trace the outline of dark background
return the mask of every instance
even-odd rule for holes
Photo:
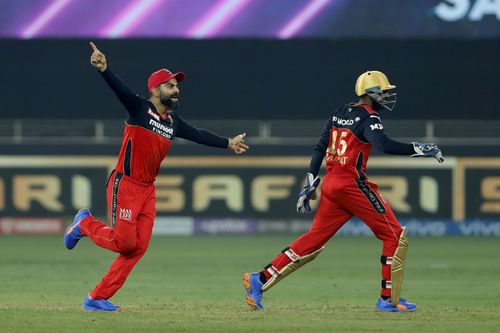
[[[354,84],[358,75],[367,70],[381,70],[387,74],[391,82],[398,86],[398,101],[395,112],[385,113],[385,119],[499,119],[494,100],[499,91],[500,63],[500,41],[491,39],[471,40],[360,39],[350,40],[316,39],[272,40],[195,40],[129,39],[125,40],[93,40],[106,55],[110,66],[133,90],[144,96],[148,95],[146,85],[148,74],[159,68],[166,67],[173,71],[185,71],[188,77],[181,85],[181,105],[179,112],[188,119],[326,119],[332,110],[355,99]],[[3,85],[0,94],[2,118],[124,118],[126,114],[110,90],[89,63],[90,50],[89,39],[9,40],[0,40],[0,77]]]

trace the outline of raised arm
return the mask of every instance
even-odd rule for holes
[[[90,58],[90,62],[100,73],[106,82],[108,84],[120,101],[126,108],[130,115],[134,115],[138,112],[142,111],[147,104],[144,99],[140,97],[126,86],[119,77],[110,70],[108,66],[105,54],[100,51],[93,42],[89,42],[93,51]]]

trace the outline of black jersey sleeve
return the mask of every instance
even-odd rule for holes
[[[139,96],[127,87],[117,75],[108,68],[104,72],[100,72],[101,75],[127,110],[130,116],[134,116],[145,109],[148,104],[146,100]]]
[[[184,121],[181,117],[176,114],[177,126],[177,131],[176,136],[181,138],[195,142],[201,144],[209,146],[223,148],[227,148],[229,142],[228,138],[222,137],[210,132],[210,131],[203,129],[197,128]]]
[[[363,121],[361,125],[363,130],[363,137],[380,151],[387,154],[402,155],[410,155],[414,154],[414,150],[411,144],[402,143],[391,139],[387,136],[384,130],[383,126],[379,117],[375,115],[371,115]]]
[[[315,145],[313,154],[310,162],[309,171],[311,173],[316,177],[318,174],[320,169],[330,141],[330,132],[332,125],[332,119],[331,116],[326,123],[324,127],[319,140],[317,144]]]

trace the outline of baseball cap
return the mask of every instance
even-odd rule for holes
[[[167,82],[173,78],[176,78],[178,82],[184,80],[185,76],[186,75],[182,72],[173,73],[167,69],[163,68],[156,71],[151,74],[148,79],[148,88],[150,92],[155,88],[161,84]]]

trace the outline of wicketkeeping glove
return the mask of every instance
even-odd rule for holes
[[[311,208],[309,202],[310,199],[316,199],[317,195],[316,194],[316,189],[319,184],[321,180],[319,177],[314,177],[311,173],[307,173],[306,177],[306,181],[302,191],[300,192],[296,207],[298,213],[303,213],[311,211]]]
[[[410,156],[415,157],[433,157],[437,159],[440,164],[444,161],[444,158],[440,149],[436,145],[432,143],[428,144],[429,143],[424,143],[412,142],[413,147],[416,153]]]

